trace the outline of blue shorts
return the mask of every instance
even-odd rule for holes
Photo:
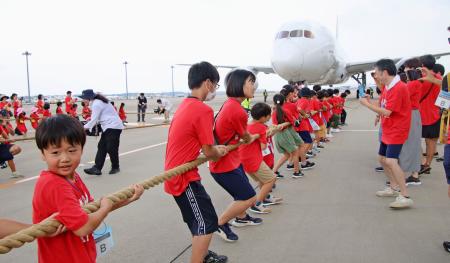
[[[179,196],[173,196],[180,209],[184,221],[188,226],[193,236],[207,235],[215,232],[218,228],[218,218],[211,200],[200,181],[196,181],[188,183],[189,184],[183,193]]]
[[[222,173],[211,173],[216,182],[221,186],[232,196],[235,201],[244,201],[253,198],[256,194],[256,193],[249,181],[249,180],[244,171],[241,164],[239,167],[231,171]]]
[[[309,144],[311,144],[313,141],[311,135],[308,131],[298,131],[298,133],[301,138],[304,142],[304,143]]]
[[[1,162],[5,161],[9,161],[14,159],[14,156],[11,154],[10,149],[13,145],[11,144],[0,144],[0,160]]]
[[[388,145],[381,142],[380,145],[379,152],[378,152],[380,156],[383,156],[387,158],[398,159],[401,152],[401,151],[403,144],[388,144]]]

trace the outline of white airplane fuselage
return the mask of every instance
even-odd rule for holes
[[[334,37],[327,28],[317,23],[310,21],[298,21],[283,24],[278,31],[274,41],[273,52],[271,60],[272,67],[276,73],[284,79],[290,82],[294,82],[305,81],[311,84],[336,84],[344,82],[350,77],[345,70],[346,63],[342,49],[338,45]]]

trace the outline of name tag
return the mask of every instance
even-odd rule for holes
[[[270,148],[268,147],[266,147],[266,148],[262,150],[262,154],[263,156],[267,156],[267,155],[271,154]]]
[[[448,92],[441,90],[438,97],[437,98],[435,102],[435,105],[441,108],[445,109],[449,109],[450,107],[450,92]]]
[[[96,244],[96,248],[97,256],[101,256],[104,255],[110,251],[114,245],[114,243],[112,235],[112,228],[104,223],[103,226],[94,231],[93,236]]]

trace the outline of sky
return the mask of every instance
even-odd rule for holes
[[[311,19],[329,28],[335,34],[337,16],[339,19],[339,43],[346,52],[349,62],[367,61],[387,57],[396,57],[446,52],[450,51],[448,40],[450,33],[447,29],[450,24],[450,0],[409,1],[378,0],[374,1],[358,0],[339,1],[283,0],[274,1],[258,0],[192,0],[188,1],[100,0],[1,0],[0,5],[0,23],[2,27],[0,50],[0,93],[27,95],[26,62],[22,52],[30,51],[29,62],[31,94],[64,94],[68,89],[77,94],[88,88],[108,94],[125,92],[125,71],[123,62],[128,61],[128,92],[170,92],[172,87],[171,66],[180,63],[193,63],[205,60],[217,65],[260,66],[269,66],[273,41],[278,28],[287,21]],[[278,90],[286,81],[273,74],[258,74],[259,89]],[[173,70],[175,91],[187,92],[187,67],[175,66]],[[441,64],[450,70],[450,57],[439,60]],[[227,72],[224,68],[220,69],[221,83]],[[349,85],[356,85],[355,81],[350,81]]]

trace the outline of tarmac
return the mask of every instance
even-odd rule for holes
[[[415,203],[413,208],[405,210],[391,210],[388,205],[394,199],[375,197],[375,191],[382,189],[386,179],[382,173],[376,173],[378,144],[377,127],[373,126],[374,115],[352,98],[347,103],[348,125],[331,140],[314,160],[318,165],[313,169],[305,172],[305,178],[293,179],[285,166],[279,171],[287,177],[278,181],[273,195],[284,197],[284,203],[273,207],[272,214],[260,216],[265,220],[262,225],[235,229],[240,241],[228,244],[215,234],[210,249],[229,257],[229,262],[339,262],[346,263],[397,262],[439,263],[450,262],[450,254],[443,250],[442,241],[450,239],[450,204],[442,163],[433,162],[431,174],[422,176],[422,186],[410,186],[410,194]],[[145,192],[139,201],[110,213],[105,222],[112,227],[114,246],[110,253],[97,258],[99,262],[190,262],[190,232],[182,220],[181,214],[172,197],[165,193],[161,185]],[[95,157],[98,138],[89,136],[78,171],[93,196],[98,198],[163,172],[168,125],[157,127],[127,130],[122,133],[120,149],[121,173],[109,176],[110,165],[108,160],[101,176],[84,175],[82,169],[91,166]],[[30,223],[32,212],[31,205],[35,182],[40,171],[46,168],[33,141],[17,142],[24,150],[15,159],[18,169],[27,177],[17,180],[9,179],[9,169],[0,170],[0,217],[8,218]],[[232,199],[211,177],[207,168],[205,164],[199,168],[206,189],[212,199],[218,215],[228,206]],[[37,243],[33,242],[0,256],[0,262],[37,262]],[[162,117],[149,113],[147,123],[162,123]],[[225,98],[220,97],[209,104],[217,111]],[[127,101],[127,111],[135,111],[135,101]],[[130,122],[137,122],[134,114],[128,116]],[[183,98],[173,98],[175,107]],[[438,152],[443,156],[443,145],[438,145]],[[262,101],[261,96],[253,101]]]

